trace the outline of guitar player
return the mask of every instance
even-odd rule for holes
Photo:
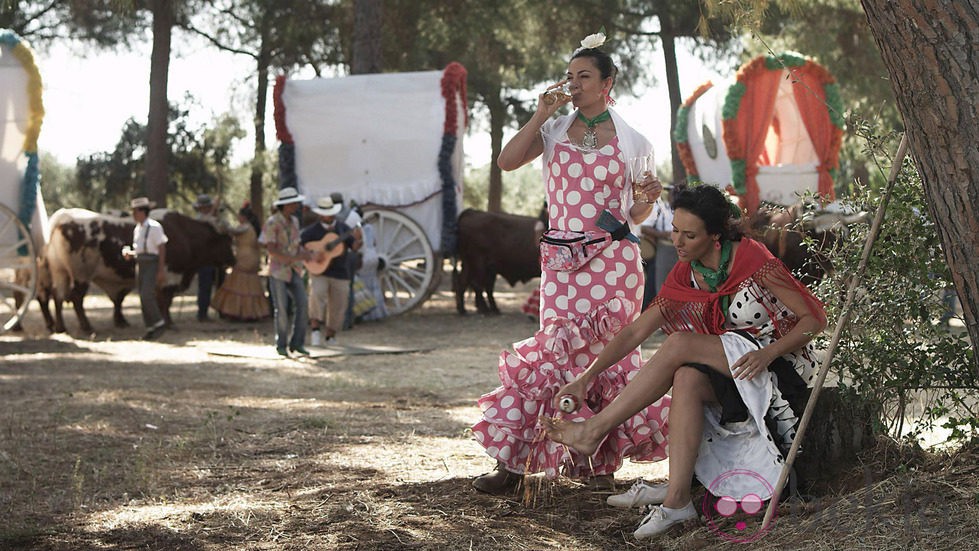
[[[352,280],[355,270],[353,265],[354,257],[349,251],[358,251],[364,243],[360,227],[351,227],[336,218],[343,208],[343,204],[327,196],[317,200],[311,210],[319,217],[318,221],[304,228],[301,233],[300,243],[313,254],[313,258],[305,263],[310,276],[309,311],[312,347],[335,343],[336,335],[343,325],[348,306]]]

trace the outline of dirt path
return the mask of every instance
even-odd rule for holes
[[[518,311],[529,290],[524,287],[498,293],[503,316],[456,315],[452,296],[443,289],[413,313],[359,326],[342,334],[342,344],[419,350],[401,354],[359,354],[304,360],[276,360],[270,342],[271,324],[200,323],[193,319],[193,298],[185,295],[176,302],[177,331],[167,332],[159,342],[142,342],[137,302],[127,300],[126,316],[135,326],[120,331],[111,327],[109,303],[101,295],[86,299],[97,335],[82,337],[72,316],[66,318],[72,335],[47,336],[34,309],[27,315],[25,335],[0,335],[0,395],[5,405],[0,421],[0,508],[4,516],[0,545],[29,548],[74,548],[104,545],[154,549],[293,548],[297,549],[508,548],[563,546],[594,548],[589,531],[562,533],[559,522],[527,518],[537,515],[517,502],[478,495],[469,488],[470,479],[493,466],[465,431],[478,416],[475,399],[498,383],[495,367],[500,349],[531,334],[536,325]],[[589,494],[568,481],[547,490]],[[258,357],[225,356],[208,352],[251,354]],[[625,524],[635,519],[608,512]]]
[[[34,309],[25,321],[26,335],[0,335],[0,515],[0,549],[475,549],[482,550],[557,549],[593,550],[644,547],[630,536],[640,515],[605,506],[606,493],[593,492],[571,481],[532,483],[530,492],[501,499],[472,491],[469,480],[493,465],[465,432],[478,416],[474,400],[497,384],[496,363],[501,348],[530,335],[537,326],[518,311],[530,288],[501,289],[496,296],[504,315],[458,317],[452,296],[444,288],[416,311],[341,333],[341,344],[414,349],[403,354],[357,354],[298,361],[273,358],[271,323],[245,324],[195,322],[192,296],[178,298],[175,314],[179,330],[169,332],[158,342],[140,341],[141,328],[112,329],[110,305],[102,296],[87,299],[97,335],[80,337],[74,318],[67,319],[74,336],[47,336]],[[710,548],[725,543],[705,528],[679,539],[668,537],[645,547]],[[662,466],[627,465],[617,476],[621,484],[662,475]],[[137,301],[130,297],[126,311],[129,321],[139,323]]]

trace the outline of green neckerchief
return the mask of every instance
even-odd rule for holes
[[[728,277],[728,270],[732,247],[731,241],[724,239],[721,243],[721,255],[718,270],[713,270],[706,267],[698,260],[691,261],[691,267],[703,276],[705,282],[708,286],[710,291],[716,293],[718,288],[725,282]],[[721,297],[721,307],[726,319],[728,313],[730,301],[730,296],[725,295]]]
[[[590,119],[584,116],[579,110],[577,113],[577,117],[583,122],[585,123],[588,128],[594,128],[598,124],[607,120],[611,118],[610,112],[606,110],[597,116]]]

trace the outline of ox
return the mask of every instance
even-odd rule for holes
[[[82,209],[61,209],[52,216],[50,238],[39,261],[40,269],[38,299],[47,327],[54,332],[66,331],[61,309],[65,299],[72,302],[82,330],[89,333],[93,330],[84,310],[83,301],[91,282],[102,288],[113,303],[113,319],[117,328],[128,325],[122,313],[122,300],[135,286],[135,265],[121,256],[121,247],[132,243],[133,219],[95,213]],[[161,222],[168,237],[166,261],[167,281],[158,298],[166,323],[172,325],[169,309],[176,292],[185,290],[200,267],[206,265],[226,266],[233,264],[230,236],[220,234],[209,224],[197,221],[176,212],[154,211],[151,215]],[[49,299],[54,299],[55,315],[53,319],[48,309]]]
[[[771,209],[762,208],[749,218],[747,232],[752,237],[765,244],[771,253],[782,261],[790,271],[798,277],[800,281],[811,288],[816,286],[833,268],[827,253],[840,244],[840,233],[846,231],[849,224],[867,221],[868,216],[867,212],[842,212],[831,203],[827,209],[816,211],[810,216],[800,219],[800,209],[798,205],[785,209],[781,208]],[[815,247],[810,247],[805,241],[810,238]]]
[[[493,295],[494,286],[497,275],[502,276],[511,286],[540,276],[539,252],[535,231],[536,217],[465,209],[460,215],[458,221],[458,249],[456,258],[462,265],[458,272],[454,262],[452,286],[455,293],[458,314],[465,314],[464,297],[468,289],[474,289],[477,310],[481,313],[499,313]]]
[[[113,302],[113,318],[116,328],[128,325],[122,313],[122,301],[134,285],[134,264],[123,259],[121,250],[124,245],[131,244],[134,225],[132,219],[100,214],[82,209],[59,209],[50,219],[50,236],[39,260],[39,281],[37,298],[48,330],[55,332],[65,332],[62,310],[64,300],[71,300],[82,330],[88,333],[93,330],[84,310],[83,300],[92,282],[100,287]],[[48,305],[53,298],[55,315],[51,316]]]

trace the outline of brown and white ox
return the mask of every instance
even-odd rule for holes
[[[65,299],[72,302],[82,330],[88,334],[93,330],[82,303],[92,283],[100,287],[113,302],[113,320],[116,328],[129,325],[122,313],[122,301],[135,285],[135,263],[122,258],[122,246],[131,245],[135,224],[132,218],[101,214],[83,209],[61,209],[53,214],[50,220],[51,230],[49,241],[43,250],[39,263],[38,301],[48,329],[54,332],[65,332],[62,308]],[[200,267],[208,265],[228,266],[234,263],[230,237],[218,233],[211,225],[172,211],[158,210],[151,215],[160,221],[169,240],[166,246],[167,281],[157,296],[166,324],[173,325],[169,309],[175,294],[186,289]],[[55,315],[51,315],[47,304],[54,299]]]
[[[528,216],[466,209],[458,217],[458,248],[456,257],[462,266],[458,272],[454,262],[452,284],[455,295],[458,314],[465,314],[464,298],[467,290],[472,289],[475,293],[475,303],[479,313],[499,313],[493,294],[496,277],[501,276],[512,286],[519,282],[525,282],[540,276],[539,252],[535,225],[539,219]]]

